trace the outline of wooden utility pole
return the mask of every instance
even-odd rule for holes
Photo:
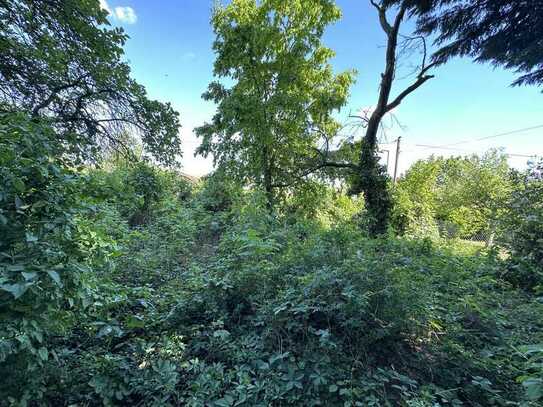
[[[397,175],[398,163],[400,152],[400,146],[401,136],[399,136],[396,141],[396,149],[395,162],[393,178],[393,182],[396,183],[397,179]]]
[[[386,168],[388,173],[389,171],[389,164],[390,154],[390,150],[386,149],[387,150],[382,150],[379,152],[386,152],[387,154],[386,163]]]

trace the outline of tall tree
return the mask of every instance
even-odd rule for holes
[[[173,163],[180,154],[179,125],[178,113],[168,104],[148,99],[144,87],[130,77],[130,67],[122,61],[123,49],[127,36],[121,28],[110,28],[107,19],[107,11],[100,9],[99,0],[0,0],[0,105],[4,107],[15,107],[31,112],[34,117],[50,117],[61,140],[72,147],[72,152],[83,158],[94,158],[103,147],[122,147],[126,132],[140,136],[146,151],[154,155],[157,160],[167,164]]]
[[[323,46],[321,38],[326,27],[340,18],[340,12],[332,0],[233,0],[228,6],[215,8],[211,22],[216,35],[213,47],[217,55],[213,70],[216,77],[229,79],[233,84],[229,87],[218,81],[212,82],[203,97],[218,104],[217,112],[212,121],[196,129],[196,133],[203,139],[197,152],[205,156],[211,154],[218,165],[237,178],[261,186],[266,193],[268,205],[272,209],[279,188],[290,187],[302,181],[309,172],[302,164],[305,157],[314,153],[316,142],[322,135],[336,131],[338,126],[331,113],[344,105],[353,77],[349,71],[335,76],[328,61],[333,55],[333,51]]]
[[[504,202],[511,193],[512,184],[509,177],[510,168],[507,163],[507,157],[497,150],[490,150],[482,156],[475,155],[463,157],[433,157],[415,162],[398,183],[395,193],[398,206],[394,208],[395,216],[395,224],[399,232],[426,235],[433,228],[437,233],[437,225],[441,225],[442,233],[464,238],[485,238],[490,245],[497,222],[503,211]]]
[[[369,231],[372,236],[384,234],[387,230],[390,217],[392,202],[390,193],[388,189],[388,177],[384,168],[379,162],[378,151],[378,138],[383,118],[402,103],[405,98],[434,76],[428,73],[435,64],[427,61],[425,36],[401,36],[400,29],[405,20],[408,9],[408,4],[404,2],[397,7],[391,6],[382,1],[369,0],[371,4],[377,11],[381,27],[386,36],[385,66],[381,78],[377,102],[372,112],[359,117],[365,128],[365,134],[361,142],[348,146],[347,157],[337,162],[341,155],[342,151],[335,152],[341,154],[330,154],[326,149],[321,154],[323,161],[319,166],[326,167],[345,167],[350,171],[351,193],[356,194],[363,193],[369,217]],[[414,80],[410,84],[394,96],[392,90],[396,77],[399,55],[408,48],[416,48],[421,50],[421,60],[417,67]],[[392,10],[396,14],[391,21],[388,14]],[[328,157],[335,157],[336,161],[331,163]],[[353,163],[352,159],[353,155],[357,157]]]
[[[521,74],[512,85],[543,85],[543,0],[491,0],[386,0],[386,4],[407,4],[418,17],[418,32],[426,34],[437,33],[436,44],[440,47],[434,55],[434,60],[443,63],[456,56],[471,56],[478,62],[487,62],[513,70]]]

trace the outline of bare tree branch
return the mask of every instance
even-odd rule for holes
[[[425,75],[423,76],[419,76],[415,82],[405,89],[390,103],[385,107],[385,111],[388,112],[400,105],[403,99],[408,95],[413,92],[428,80],[434,78],[434,75]]]
[[[80,86],[81,82],[89,75],[83,75],[70,82],[53,88],[50,95],[35,106],[32,110],[32,116],[38,116],[40,111],[41,110],[48,107],[59,94],[61,92],[68,89],[75,87]]]
[[[393,27],[393,31],[397,37],[397,35],[401,24],[403,20],[408,7],[406,2],[403,2],[401,5],[397,15],[396,16]]]
[[[373,0],[370,0],[370,3],[377,9],[381,26],[387,35],[391,35],[393,29],[388,22],[386,16],[386,10],[384,7]]]
[[[437,65],[437,62],[433,62],[427,65],[426,66],[427,56],[427,52],[426,39],[422,36],[415,36],[408,39],[419,39],[421,44],[422,50],[422,59],[420,67],[420,70],[414,83],[413,83],[397,95],[396,98],[385,107],[385,112],[388,112],[400,105],[403,99],[411,93],[413,92],[430,79],[434,78],[434,75],[426,75],[427,72],[435,66]]]

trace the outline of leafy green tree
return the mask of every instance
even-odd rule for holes
[[[433,158],[416,162],[399,182],[395,192],[397,206],[393,212],[393,223],[397,231],[413,235],[426,235],[439,225],[443,228],[442,233],[465,238],[470,238],[482,233],[487,239],[491,243],[498,220],[505,209],[504,204],[512,189],[506,157],[498,152],[492,150],[481,157],[475,156],[467,157]]]
[[[127,182],[133,189],[137,197],[137,209],[135,213],[133,213],[129,221],[130,225],[138,225],[146,222],[149,217],[152,205],[159,201],[163,192],[159,180],[158,174],[155,168],[144,162],[139,162],[130,170]]]
[[[524,173],[513,173],[513,179],[515,187],[506,203],[508,209],[500,215],[498,240],[512,255],[511,262],[512,266],[507,277],[518,285],[531,288],[539,285],[541,290],[543,283],[543,162],[532,163],[531,168]]]
[[[383,166],[379,164],[378,149],[379,134],[384,117],[400,105],[406,97],[415,91],[434,76],[429,73],[435,64],[427,63],[426,46],[425,36],[409,36],[403,35],[399,32],[406,19],[407,5],[402,3],[396,10],[384,1],[369,0],[377,12],[379,21],[386,38],[386,45],[384,69],[381,77],[376,105],[371,114],[364,115],[359,117],[365,130],[362,142],[352,143],[348,151],[336,151],[343,160],[331,162],[326,157],[322,166],[348,169],[349,173],[347,177],[350,184],[350,194],[357,194],[363,193],[368,217],[368,227],[370,235],[374,237],[385,234],[388,228],[392,206],[392,200],[389,188],[388,176]],[[414,49],[420,50],[421,59],[410,85],[395,94],[392,91],[398,71],[399,57],[402,53]],[[324,151],[323,156],[328,157],[328,151]],[[352,155],[356,157],[353,162]]]
[[[511,186],[509,178],[509,168],[506,157],[494,149],[481,156],[474,156],[463,158],[451,158],[443,161],[441,170],[437,180],[438,186],[437,218],[454,226],[458,235],[467,238],[472,237],[479,233],[484,233],[488,242],[492,240],[498,217],[503,209],[503,204],[511,192]]]
[[[386,0],[386,4],[408,4],[412,11],[419,16],[418,31],[426,34],[430,33],[437,34],[436,42],[440,47],[434,55],[435,62],[443,63],[456,56],[471,56],[478,62],[487,62],[513,70],[522,74],[515,80],[514,85],[543,85],[543,49],[541,45],[543,34],[543,4],[542,0],[522,1],[498,0]]]
[[[207,156],[211,154],[217,164],[236,179],[255,184],[265,191],[270,209],[278,197],[278,188],[290,187],[302,181],[314,168],[305,164],[307,156],[315,156],[316,142],[323,136],[337,131],[338,126],[331,113],[345,104],[349,87],[353,81],[352,73],[346,72],[335,76],[328,61],[333,55],[333,51],[323,46],[321,38],[327,25],[339,19],[341,13],[332,0],[295,0],[287,2],[279,0],[235,0],[226,7],[216,7],[211,21],[216,37],[213,47],[217,55],[213,71],[218,78],[227,78],[233,83],[230,87],[218,81],[211,83],[203,97],[218,104],[217,112],[212,121],[196,129],[196,133],[203,139],[197,153]]]
[[[140,135],[146,151],[165,164],[174,164],[180,153],[179,124],[178,113],[168,104],[149,99],[143,86],[130,77],[130,68],[123,60],[123,45],[128,37],[121,28],[110,28],[106,17],[108,12],[101,9],[98,0],[1,0],[0,5],[0,103],[31,112],[34,117],[50,117],[60,141],[71,146],[71,153],[84,158],[94,158],[106,147],[125,148],[125,132]]]
[[[420,160],[414,163],[408,170],[404,177],[399,180],[393,194],[394,202],[391,219],[392,226],[400,235],[404,235],[426,237],[436,236],[438,232],[436,219],[437,201],[437,181],[438,175],[441,169],[441,160],[432,158],[427,160]]]
[[[61,335],[69,324],[70,314],[83,298],[83,278],[87,253],[78,243],[77,217],[84,212],[78,202],[78,191],[75,173],[67,168],[70,163],[65,160],[65,153],[59,144],[54,142],[56,136],[50,125],[41,121],[32,120],[26,113],[1,113],[0,118],[0,231],[0,370],[8,374],[0,382],[0,394],[19,394],[23,399],[35,397],[42,389],[43,377],[35,373],[55,356],[48,345],[49,336]]]

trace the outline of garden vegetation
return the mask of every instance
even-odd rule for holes
[[[415,163],[395,186],[376,168],[389,205],[385,231],[376,235],[374,209],[365,204],[364,194],[352,194],[352,163],[341,154],[322,166],[322,154],[314,149],[320,133],[334,133],[338,126],[331,113],[344,105],[353,73],[333,74],[327,61],[333,53],[319,42],[325,26],[341,16],[332,1],[237,0],[214,12],[212,23],[217,35],[216,76],[230,78],[231,89],[213,82],[205,96],[219,105],[215,119],[197,130],[203,141],[200,152],[215,157],[218,169],[199,181],[186,179],[173,164],[179,156],[178,115],[169,105],[150,100],[121,60],[125,33],[109,27],[97,1],[50,0],[57,13],[33,0],[5,0],[0,7],[0,405],[11,406],[411,406],[539,406],[543,401],[543,163],[535,162],[523,173],[510,168],[499,150],[480,157],[432,157]]]

